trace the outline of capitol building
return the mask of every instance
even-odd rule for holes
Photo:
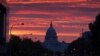
[[[46,34],[44,43],[42,44],[44,48],[46,48],[51,51],[56,52],[64,52],[65,48],[66,50],[68,46],[68,44],[63,41],[64,42],[59,42],[58,40],[57,33],[53,26],[52,22],[51,21],[50,26],[47,31]]]

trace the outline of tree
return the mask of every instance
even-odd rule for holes
[[[8,51],[10,55],[11,56],[17,56],[18,51],[19,51],[21,40],[19,37],[20,36],[11,35],[10,42],[8,43],[9,51]]]
[[[96,17],[96,21],[95,19],[94,23],[90,23],[89,25],[90,33],[90,35],[91,33],[90,38],[95,50],[95,53],[100,55],[100,15],[99,13]]]
[[[81,56],[87,56],[88,55],[89,56],[93,54],[91,54],[93,51],[93,47],[92,47],[90,39],[89,40],[90,33],[91,32],[87,31],[81,34],[83,35],[79,38],[75,40],[71,43],[70,44],[68,48],[69,49],[66,49],[65,53],[68,55],[72,55],[76,56],[80,55]]]
[[[9,49],[8,47],[9,50],[7,51],[11,54],[8,56],[44,56],[44,53],[49,53],[49,51],[47,49],[43,48],[40,41],[34,42],[30,39],[26,37],[27,38],[22,39],[21,40],[19,36],[11,35],[10,42],[8,44]]]

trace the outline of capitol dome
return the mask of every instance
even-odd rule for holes
[[[50,26],[48,29],[46,33],[45,40],[48,41],[52,40],[57,41],[57,36],[56,31],[53,27],[53,26],[51,21]]]
[[[58,39],[56,31],[53,26],[52,22],[51,20],[50,26],[47,30],[44,43],[43,42],[43,47],[46,48],[51,51],[56,52],[64,52],[64,51],[68,45],[65,43],[60,43],[58,40]]]

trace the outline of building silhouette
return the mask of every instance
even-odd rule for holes
[[[6,52],[6,17],[7,13],[6,8],[1,2],[0,5],[0,56],[4,56],[4,55]]]
[[[58,39],[56,31],[53,26],[52,22],[51,21],[50,26],[47,31],[46,33],[45,40],[43,44],[43,47],[46,48],[51,51],[56,52],[64,52],[65,49],[67,49],[68,44],[63,41],[64,42],[59,42]]]
[[[52,23],[51,21],[50,26],[47,31],[46,34],[45,38],[45,42],[52,43],[56,43],[57,41],[57,35],[56,31],[53,27]]]

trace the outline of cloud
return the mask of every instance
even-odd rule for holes
[[[87,0],[7,0],[8,3],[21,4],[25,4],[38,3],[49,3],[62,2],[70,3],[77,2],[85,2]]]
[[[26,24],[22,26],[20,25],[16,25],[13,29],[13,31],[16,31],[14,32],[16,35],[18,31],[20,33],[18,33],[19,35],[22,30],[22,34],[27,34],[34,33],[34,36],[36,33],[37,37],[41,37],[39,36],[44,37],[45,35],[45,33],[49,27],[49,25],[51,20],[53,21],[53,25],[56,30],[58,34],[59,39],[60,39],[70,42],[75,39],[78,38],[78,37],[81,32],[81,31],[83,27],[85,32],[86,31],[88,30],[88,23],[89,23],[95,19],[95,15],[100,12],[100,8],[99,6],[100,4],[98,3],[91,3],[93,2],[88,3],[84,2],[80,3],[81,2],[75,3],[64,3],[60,2],[62,3],[38,3],[22,4],[9,4],[10,6],[10,14],[9,12],[10,16],[9,18],[10,24],[10,28],[11,26],[12,25],[18,23],[22,23],[22,22]],[[42,37],[41,39],[43,39]]]
[[[88,16],[92,17],[96,14],[100,12],[100,7],[99,6],[100,4],[89,4],[85,3],[73,4],[57,3],[37,3],[39,4],[35,3],[37,4],[22,5],[11,5],[10,9],[11,7],[11,12],[10,12],[12,16],[12,14],[15,15],[13,14],[17,15],[17,14],[21,16],[23,14],[24,14],[25,18],[27,14],[27,17],[32,17],[33,16],[34,18],[34,14],[37,18],[37,16],[40,17],[38,16],[43,17],[47,17],[45,18],[50,17],[59,17],[63,16],[61,17],[66,16],[70,16],[71,17],[73,15],[78,17],[79,16],[84,16],[88,15]]]
[[[89,0],[92,2],[100,2],[100,0]]]

